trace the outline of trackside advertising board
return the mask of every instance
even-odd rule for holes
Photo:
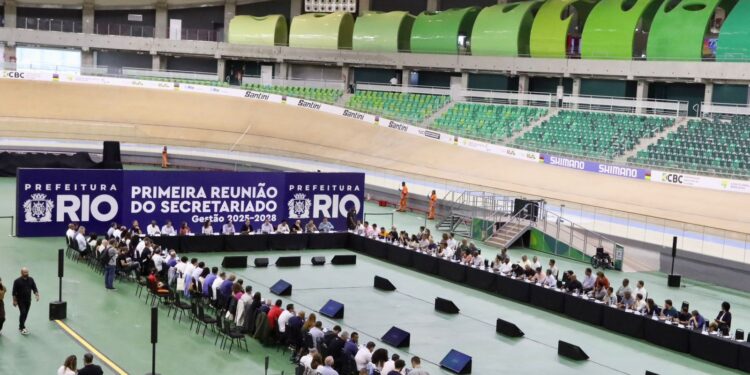
[[[185,221],[194,233],[199,233],[203,222],[210,219],[215,232],[220,232],[222,225],[230,220],[234,221],[236,230],[248,219],[257,230],[266,218],[276,225],[286,219],[292,225],[295,220],[303,220],[303,225],[312,218],[318,225],[323,217],[328,217],[336,230],[345,230],[347,213],[352,206],[357,210],[359,220],[363,219],[362,209],[364,201],[365,177],[363,173],[319,173],[148,171],[49,169],[20,169],[17,178],[17,232],[18,237],[61,236],[65,231],[68,223],[75,222],[86,227],[88,232],[104,233],[113,221],[129,227],[133,220],[138,220],[143,230],[154,219],[162,226],[169,219],[176,228]]]

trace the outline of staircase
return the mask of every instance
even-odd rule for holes
[[[645,150],[651,145],[657,143],[659,139],[663,138],[669,133],[677,129],[681,126],[687,124],[689,117],[680,117],[675,121],[674,125],[666,128],[661,132],[657,133],[652,137],[645,139],[641,140],[639,144],[631,150],[627,151],[622,155],[615,159],[615,162],[626,163],[631,156],[636,156],[638,151]]]
[[[529,124],[520,131],[505,140],[505,145],[513,145],[515,141],[534,128],[538,125],[544,122],[558,114],[560,110],[559,108],[549,108],[549,111],[547,115],[541,117],[535,121]]]
[[[521,220],[505,222],[501,227],[501,228],[485,241],[488,244],[503,248],[508,248],[526,232],[531,226],[531,222],[527,220]]]
[[[425,118],[420,124],[420,125],[428,128],[432,128],[432,124],[445,113],[457,103],[453,101],[449,101],[449,102],[437,111],[428,117]]]
[[[449,191],[440,202],[438,208],[441,213],[446,213],[444,216],[441,214],[442,220],[436,224],[436,229],[443,232],[451,232],[457,235],[465,237],[471,237],[475,218],[480,219],[492,223],[500,221],[500,217],[507,217],[509,212],[512,210],[513,198],[487,192],[475,191]]]
[[[472,218],[465,213],[457,211],[452,211],[449,215],[444,218],[435,226],[437,230],[448,233],[453,233],[456,235],[466,237],[471,237],[472,222],[473,222]]]

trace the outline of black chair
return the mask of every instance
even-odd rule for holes
[[[205,315],[204,307],[200,304],[196,304],[197,306],[197,315],[198,327],[195,333],[198,333],[202,324],[203,326],[203,332],[202,336],[205,337],[205,334],[208,327],[210,324],[212,331],[214,330],[213,326],[216,324],[220,317],[215,318],[211,317]]]
[[[245,350],[249,352],[249,349],[247,345],[246,337],[243,333],[233,330],[231,327],[232,324],[230,320],[221,318],[217,320],[217,325],[220,333],[223,337],[222,342],[222,349],[226,348],[226,341],[230,339],[229,353],[230,355],[235,341],[237,342],[239,347],[242,348],[242,342],[246,343],[245,344]]]
[[[180,316],[178,322],[180,323],[185,311],[191,309],[191,304],[181,301],[179,293],[172,292],[174,301],[169,307],[167,315],[169,315],[173,307],[175,311],[173,318],[174,321],[177,317],[178,311]]]
[[[141,297],[143,290],[147,288],[147,285],[148,281],[144,278],[140,276],[138,276],[137,280],[137,284],[135,292],[135,295],[139,298]]]

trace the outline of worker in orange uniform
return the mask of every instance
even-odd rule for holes
[[[398,210],[400,212],[405,212],[407,209],[408,189],[405,182],[402,181],[401,190],[400,188],[401,197]]]
[[[165,146],[163,147],[162,156],[162,163],[161,167],[164,168],[168,168],[169,164],[168,159],[168,154],[167,147]]]
[[[428,220],[433,220],[435,219],[435,215],[437,200],[437,195],[435,190],[432,190],[432,191],[429,197],[429,207]]]

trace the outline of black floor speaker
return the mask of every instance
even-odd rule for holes
[[[660,374],[650,371],[646,370],[645,375],[658,375]]]
[[[116,141],[105,141],[103,144],[103,153],[102,151],[103,158],[101,164],[101,168],[108,169],[122,169],[122,164],[120,147],[120,143]]]
[[[681,281],[681,275],[668,275],[668,286],[671,287],[680,287]]]
[[[247,268],[247,256],[225,256],[222,261],[221,265],[225,268]]]
[[[498,318],[496,324],[496,332],[509,337],[523,337],[524,333],[514,324],[510,322]]]
[[[394,326],[389,329],[389,331],[380,339],[387,344],[397,348],[410,346],[410,333]]]
[[[374,279],[374,286],[376,289],[388,291],[395,291],[396,287],[387,279],[379,276],[375,276]]]
[[[267,258],[256,258],[255,257],[254,262],[255,267],[261,268],[264,267],[268,267],[269,263],[269,259]]]
[[[332,259],[331,263],[335,265],[352,265],[356,264],[356,255],[337,255],[332,258]]]
[[[67,302],[63,301],[54,301],[49,304],[49,321],[60,320],[65,320],[67,313]]]
[[[299,267],[301,264],[301,257],[299,256],[287,256],[285,257],[279,257],[276,262],[275,265],[278,267]]]
[[[324,256],[317,256],[312,258],[312,265],[316,266],[323,265],[324,265],[326,261]]]
[[[559,340],[558,345],[558,355],[566,357],[575,360],[588,360],[589,356],[579,347],[575,345]]]
[[[435,297],[435,310],[446,313],[451,314],[458,314],[460,310],[452,301],[438,297]]]
[[[288,296],[292,294],[292,284],[289,283],[284,280],[278,280],[270,289],[271,293],[281,296]]]
[[[344,315],[344,305],[341,303],[334,300],[330,300],[320,309],[319,313],[324,316],[334,319],[343,319]]]

